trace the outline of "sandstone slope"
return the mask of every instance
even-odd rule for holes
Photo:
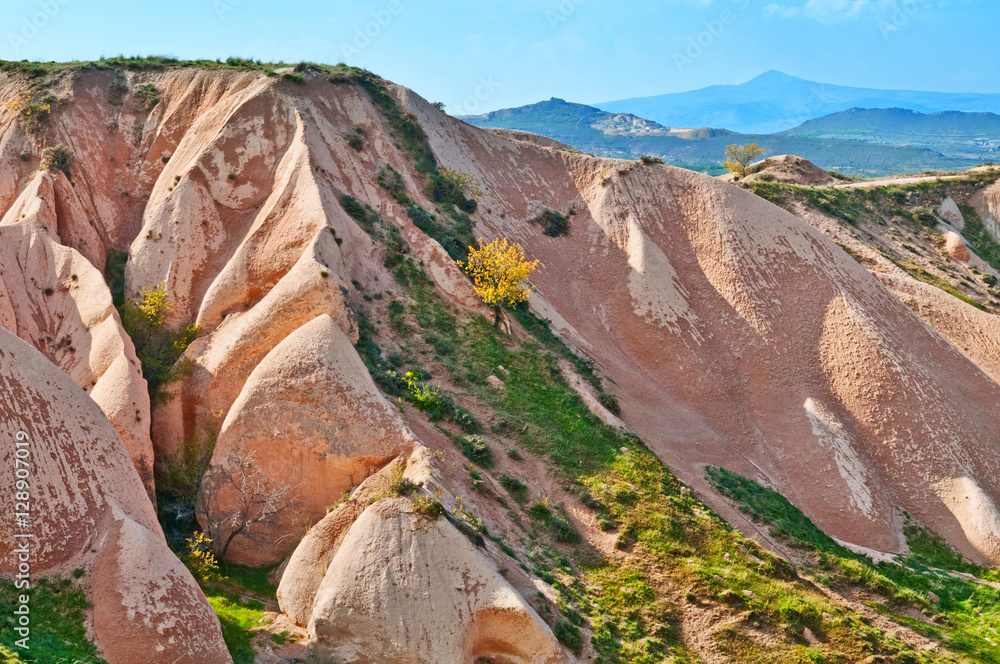
[[[7,442],[0,453],[4,486],[15,485],[15,456],[21,448],[29,450],[31,512],[29,528],[16,530],[12,519],[3,520],[0,570],[6,575],[15,574],[14,535],[23,531],[32,536],[31,572],[33,579],[83,568],[93,615],[92,636],[110,664],[167,663],[201,664],[231,662],[216,618],[192,576],[166,545],[155,514],[119,436],[96,404],[39,352],[7,332],[0,329],[0,433]],[[11,515],[15,510],[13,490],[0,497],[0,505]],[[14,443],[19,432],[29,445],[18,449]]]
[[[545,257],[534,279],[541,300],[561,315],[563,332],[585,349],[617,387],[625,420],[684,480],[702,488],[701,465],[722,465],[775,486],[825,530],[843,540],[885,551],[898,551],[902,541],[893,511],[900,507],[945,536],[966,554],[981,560],[1000,559],[1000,539],[994,530],[997,458],[991,439],[998,422],[991,404],[1000,394],[997,384],[910,311],[859,264],[801,220],[734,186],[675,168],[617,163],[517,144],[448,120],[414,95],[405,93],[443,164],[469,171],[487,185],[492,214],[484,215],[479,228],[520,241],[529,255]],[[522,220],[533,217],[538,201],[555,210],[578,209],[567,238],[549,238]],[[521,168],[514,174],[495,155],[517,153]],[[967,498],[952,487],[972,487]],[[982,510],[972,516],[968,500]]]
[[[410,451],[416,441],[394,407],[379,392],[346,335],[329,315],[322,315],[293,332],[277,346],[254,369],[221,428],[209,471],[226,473],[233,455],[255,453],[255,466],[271,480],[291,483],[290,508],[267,528],[256,528],[252,539],[239,537],[228,551],[228,559],[254,565],[278,563],[289,553],[301,537],[294,536],[308,525],[322,519],[330,505],[400,453]],[[229,513],[237,509],[247,495],[228,482],[217,489],[210,480],[203,485],[202,494],[208,493],[212,512]],[[232,530],[224,525],[218,536],[228,538]]]
[[[67,214],[66,198],[73,194],[64,173],[40,172],[31,180],[0,221],[0,326],[21,337],[67,373],[104,411],[125,443],[126,449],[151,495],[153,490],[153,452],[150,437],[150,400],[132,342],[123,330],[103,276],[93,261],[103,267],[104,248],[83,215]],[[87,243],[73,242],[75,233],[93,235]]]
[[[186,440],[215,440],[213,475],[238,452],[253,451],[253,470],[288,488],[294,504],[279,523],[233,540],[230,558],[253,564],[274,563],[294,550],[279,598],[320,647],[350,661],[466,661],[476,655],[509,662],[556,661],[564,655],[525,597],[503,578],[488,557],[446,520],[426,520],[408,498],[383,496],[373,504],[324,510],[402,453],[424,450],[415,438],[447,442],[449,436],[410,412],[411,430],[376,386],[358,352],[362,323],[404,337],[384,320],[365,321],[359,313],[403,291],[389,266],[390,250],[413,259],[460,312],[481,313],[467,281],[438,242],[419,226],[383,180],[389,166],[398,172],[407,197],[425,210],[436,210],[403,137],[385,107],[361,86],[306,70],[303,85],[261,73],[172,69],[127,77],[126,91],[148,80],[161,92],[158,104],[144,105],[130,92],[115,103],[109,95],[117,79],[111,71],[86,71],[58,82],[63,102],[50,131],[77,151],[70,189],[59,175],[29,175],[37,160],[32,142],[12,121],[0,142],[4,157],[25,153],[0,180],[0,198],[9,208],[0,232],[68,258],[19,266],[10,280],[5,260],[0,320],[21,330],[44,303],[111,248],[128,249],[127,293],[163,285],[173,304],[171,323],[199,322],[203,331],[185,354],[192,370],[153,413],[152,442],[158,464],[166,464]],[[474,218],[477,237],[516,239],[539,264],[531,305],[570,345],[592,359],[622,404],[621,422],[721,513],[729,509],[704,479],[705,464],[723,466],[777,488],[829,534],[856,545],[894,553],[905,547],[898,515],[902,509],[977,560],[1000,561],[1000,460],[994,442],[998,421],[988,320],[953,312],[937,332],[854,259],[805,221],[730,183],[671,167],[593,158],[477,129],[447,116],[407,89],[389,85],[390,96],[420,124],[439,163],[469,175],[482,191]],[[198,604],[172,558],[154,569],[140,563],[160,546],[105,508],[100,531],[119,547],[93,567],[109,588],[132,588],[163,569],[179,588],[177,606]],[[455,463],[438,481],[425,469],[423,490],[456,516],[461,485]],[[569,235],[551,238],[529,221],[549,209],[569,218]],[[120,511],[156,534],[148,504],[142,521],[124,504]],[[538,482],[553,492],[562,490],[539,462]],[[135,357],[121,334],[115,361]],[[49,195],[55,201],[55,223],[43,216]],[[107,300],[101,316],[84,320],[117,320]],[[345,194],[367,209],[345,212]],[[78,221],[93,212],[95,237]],[[136,580],[120,576],[126,566],[141,570]],[[51,357],[73,377],[76,365]],[[65,227],[65,248],[51,233]],[[119,481],[138,482],[129,469]],[[94,619],[98,632],[113,623]]]

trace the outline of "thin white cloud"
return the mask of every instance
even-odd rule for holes
[[[859,17],[862,13],[874,6],[870,0],[808,0],[803,10],[803,14],[809,18],[822,19],[839,19],[844,18],[851,19]]]
[[[776,15],[781,18],[791,18],[797,16],[799,12],[798,7],[789,7],[777,4],[778,3],[771,3],[764,8],[764,14],[766,19]]]
[[[787,4],[771,3],[763,8],[765,18],[776,17],[786,19],[801,17],[827,23],[876,16],[892,6],[895,0],[807,0],[803,3],[791,3]],[[916,0],[919,5],[930,4],[929,0]]]

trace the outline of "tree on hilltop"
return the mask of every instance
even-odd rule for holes
[[[755,142],[742,145],[734,144],[727,146],[725,152],[727,159],[722,163],[728,170],[742,178],[746,176],[749,164],[757,157],[765,153],[767,151]]]

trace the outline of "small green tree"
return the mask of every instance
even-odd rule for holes
[[[42,170],[51,170],[55,169],[63,171],[68,178],[74,157],[74,151],[70,148],[62,144],[54,146],[45,148],[42,151],[39,167]]]
[[[176,330],[171,330],[166,324],[166,316],[172,307],[163,285],[154,288],[141,290],[137,299],[123,303],[119,310],[123,327],[134,343],[137,356],[141,363],[143,376],[146,380],[152,402],[159,402],[164,398],[162,389],[165,385],[181,380],[190,370],[191,362],[179,360],[200,331],[200,326],[189,323]]]
[[[749,164],[757,157],[767,152],[755,142],[748,144],[740,145],[736,144],[728,145],[725,152],[727,159],[722,163],[729,171],[736,174],[740,177],[746,176]]]

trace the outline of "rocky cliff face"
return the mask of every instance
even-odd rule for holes
[[[441,434],[384,398],[356,352],[365,304],[401,292],[392,268],[394,252],[412,258],[458,311],[478,312],[474,293],[447,253],[385,180],[393,172],[415,206],[435,209],[398,119],[421,128],[438,164],[471,176],[479,189],[474,235],[514,239],[541,262],[530,307],[593,363],[622,403],[621,421],[721,514],[733,513],[702,477],[705,464],[725,467],[773,486],[839,540],[889,553],[901,550],[901,510],[938,532],[968,557],[1000,561],[1000,459],[996,447],[996,347],[982,340],[965,356],[951,344],[979,338],[993,320],[949,314],[945,337],[927,325],[882,283],[809,224],[733,185],[672,167],[594,158],[486,132],[449,117],[407,89],[389,85],[381,102],[359,83],[306,71],[303,84],[259,73],[191,69],[144,73],[82,70],[59,77],[51,89],[60,98],[43,135],[29,133],[7,112],[0,132],[0,324],[46,357],[5,335],[6,371],[42,371],[51,384],[34,394],[5,392],[3,425],[11,427],[25,406],[49,409],[45,425],[72,460],[82,459],[100,428],[101,463],[53,465],[48,481],[69,483],[79,498],[56,492],[79,514],[52,517],[51,530],[80,517],[79,546],[53,545],[53,567],[100,542],[94,563],[95,634],[111,663],[132,661],[101,634],[142,635],[156,620],[133,621],[145,611],[208,611],[202,596],[164,545],[140,480],[152,491],[149,463],[166,464],[188,440],[218,438],[208,473],[226,472],[234,453],[253,451],[253,471],[287,487],[296,509],[232,542],[231,559],[253,564],[277,562],[291,554],[311,523],[330,541],[307,537],[291,561],[311,560],[315,569],[290,566],[310,589],[286,593],[311,637],[345,661],[431,661],[438,648],[456,663],[474,655],[512,662],[556,661],[569,655],[514,586],[445,520],[426,525],[398,498],[324,519],[325,509],[402,453],[417,453]],[[126,295],[163,285],[172,304],[169,323],[197,322],[202,332],[183,357],[190,370],[151,411],[132,343],[122,329],[102,273],[110,249],[127,251]],[[224,661],[216,622],[184,638],[192,661]],[[69,173],[36,171],[42,142],[68,144],[76,153]],[[570,233],[553,238],[529,221],[547,209],[570,215]],[[119,592],[135,599],[126,628],[114,626],[103,610]],[[417,600],[428,589],[453,618],[424,621]],[[126,581],[120,572],[148,554],[163,562]],[[28,82],[11,75],[0,80],[0,94],[10,97]],[[134,92],[145,83],[155,85],[160,99],[150,106]],[[148,597],[152,587],[170,587],[165,604]],[[450,487],[429,456],[425,474]],[[232,491],[212,495],[220,505],[240,503]],[[363,211],[345,212],[345,195]],[[366,555],[385,557],[374,569]]]
[[[5,330],[0,331],[0,434],[7,441],[2,450],[4,486],[12,488],[0,500],[8,514],[27,511],[27,524],[8,519],[3,522],[0,571],[7,577],[26,572],[36,585],[39,578],[79,571],[88,583],[92,612],[92,636],[110,663],[156,662],[231,663],[216,617],[193,577],[167,547],[150,500],[119,436],[96,402],[40,353]],[[26,480],[29,500],[18,505],[13,487],[18,479]],[[28,568],[22,569],[14,547],[28,541]]]

